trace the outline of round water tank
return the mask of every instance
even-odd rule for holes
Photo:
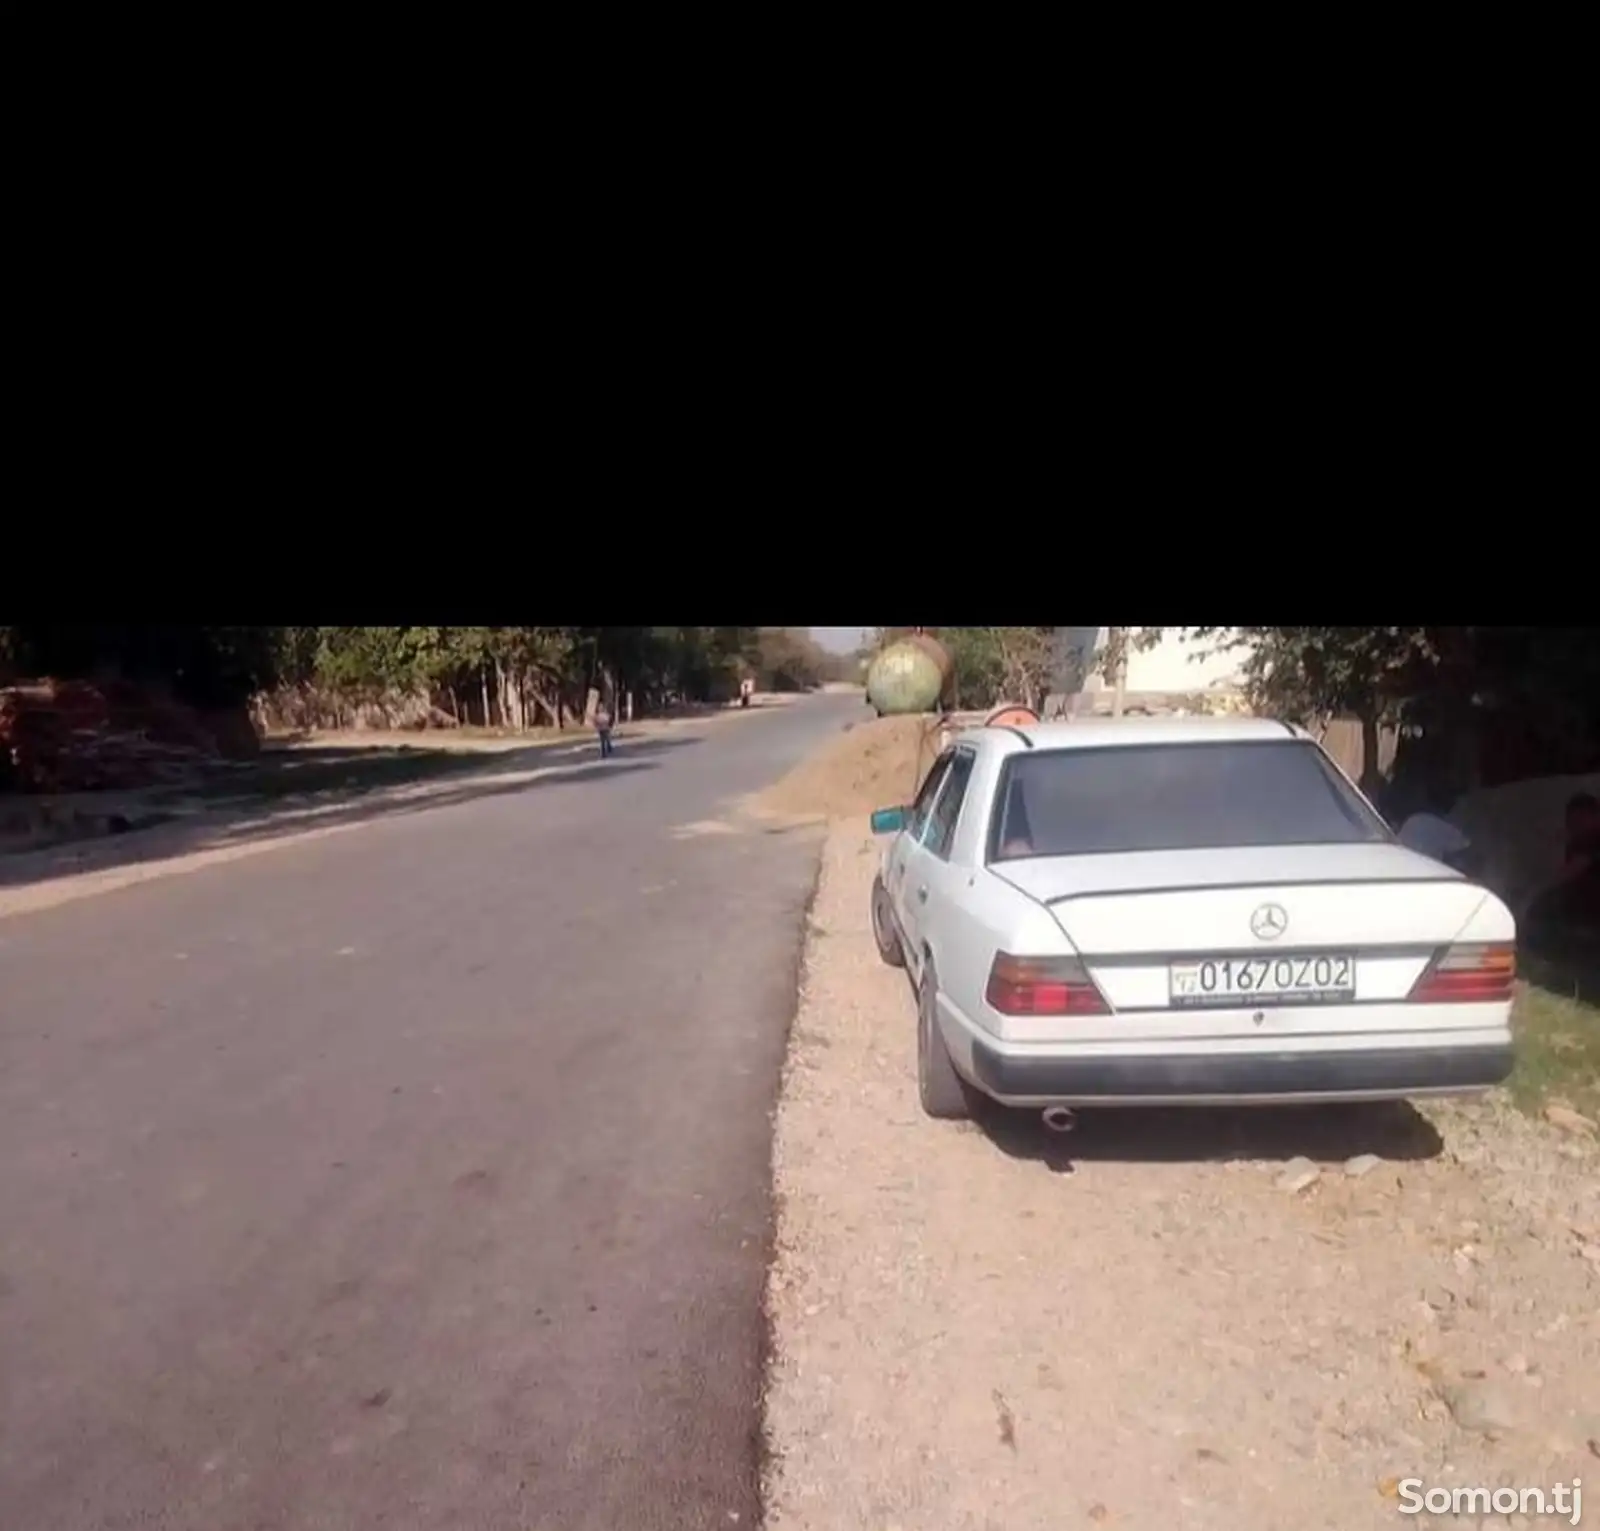
[[[869,702],[883,715],[919,714],[935,710],[941,701],[948,698],[953,680],[953,663],[942,645],[926,635],[915,635],[887,645],[871,662],[866,683]]]

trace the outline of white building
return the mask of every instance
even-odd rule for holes
[[[1246,649],[1221,649],[1216,638],[1199,639],[1189,635],[1192,629],[1168,628],[1151,648],[1142,648],[1130,640],[1126,663],[1125,699],[1130,706],[1169,705],[1199,694],[1238,694]],[[1051,710],[1087,710],[1108,705],[1112,684],[1097,668],[1104,654],[1108,628],[1062,628],[1057,630],[1058,662],[1056,681],[1049,705]],[[1131,638],[1143,630],[1129,629]]]

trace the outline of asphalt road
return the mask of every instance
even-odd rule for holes
[[[253,858],[0,922],[0,1531],[191,1528],[195,1531],[651,1530],[755,1525],[770,1118],[818,848],[814,832],[672,835],[673,827],[717,816],[719,800],[757,788],[863,711],[857,698],[824,697],[629,747],[595,771],[290,845]]]

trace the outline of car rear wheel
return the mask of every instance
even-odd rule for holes
[[[887,891],[880,877],[874,880],[871,898],[871,915],[873,932],[878,952],[883,962],[893,967],[902,968],[906,965],[896,929],[892,908]]]
[[[926,1114],[936,1119],[963,1120],[972,1116],[976,1092],[956,1071],[936,1019],[937,982],[931,959],[925,966],[918,997],[918,1079],[920,1103]]]

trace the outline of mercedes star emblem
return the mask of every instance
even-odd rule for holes
[[[1257,908],[1251,916],[1250,927],[1253,933],[1258,939],[1270,941],[1279,938],[1287,928],[1288,920],[1285,910],[1279,904],[1267,903]]]

